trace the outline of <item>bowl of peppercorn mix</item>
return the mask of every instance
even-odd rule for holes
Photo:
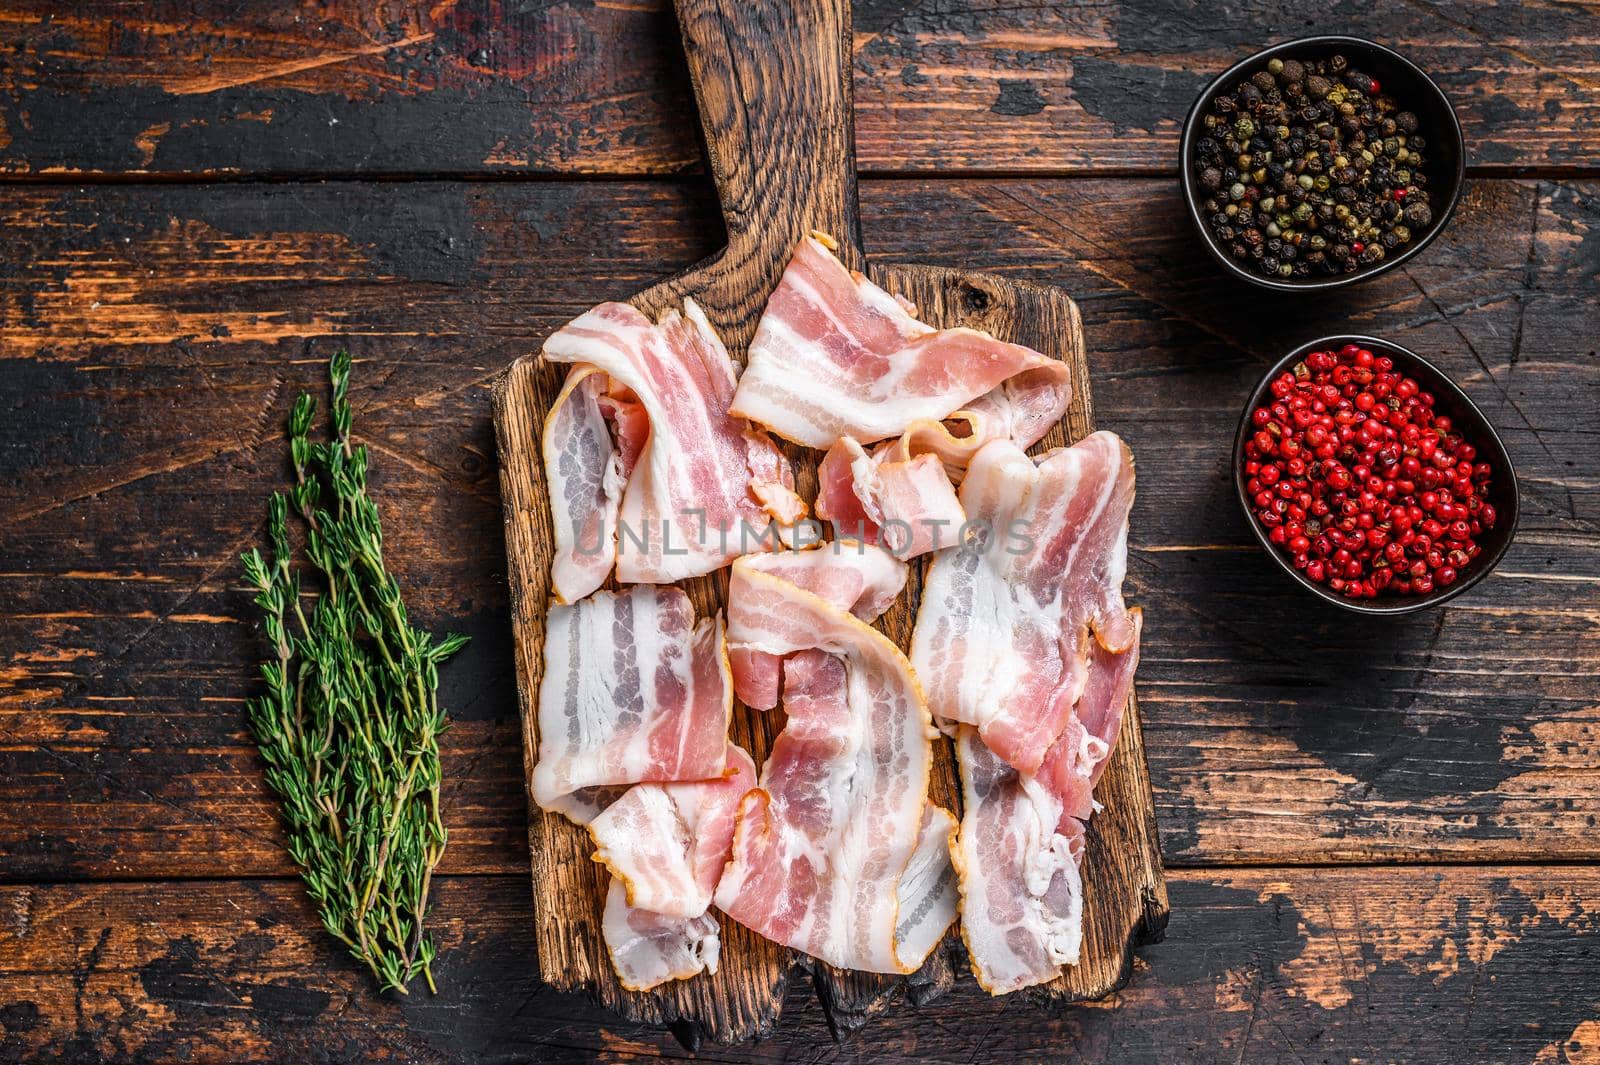
[[[1241,418],[1234,449],[1234,485],[1252,531],[1271,557],[1300,584],[1329,603],[1363,614],[1400,614],[1438,605],[1466,591],[1495,567],[1513,539],[1519,511],[1517,480],[1509,456],[1491,424],[1465,393],[1431,363],[1401,346],[1370,336],[1342,335],[1322,338],[1301,346],[1274,365],[1253,392]]]
[[[1258,53],[1221,74],[1200,96],[1186,120],[1180,152],[1183,189],[1193,221],[1212,257],[1228,271],[1256,285],[1279,290],[1328,289],[1364,280],[1401,265],[1433,241],[1457,206],[1464,172],[1463,135],[1450,101],[1420,69],[1387,47],[1353,37],[1325,36],[1287,42]]]

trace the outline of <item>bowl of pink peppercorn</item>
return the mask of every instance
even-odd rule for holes
[[[1512,462],[1492,424],[1464,392],[1426,359],[1398,345],[1370,336],[1343,335],[1318,338],[1288,354],[1268,371],[1246,404],[1236,437],[1234,455],[1235,486],[1250,527],[1269,555],[1300,585],[1329,603],[1364,614],[1400,614],[1435,606],[1463,593],[1492,570],[1511,543],[1518,519],[1518,490]]]

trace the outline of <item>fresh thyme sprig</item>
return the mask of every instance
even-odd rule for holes
[[[267,766],[266,780],[282,800],[288,847],[327,930],[373,971],[382,988],[407,993],[407,984],[420,973],[435,991],[431,967],[437,949],[423,930],[431,878],[448,840],[439,812],[440,766],[438,738],[448,725],[437,699],[437,666],[467,642],[454,634],[438,641],[410,623],[398,584],[384,563],[379,512],[367,493],[368,452],[351,442],[350,355],[340,350],[330,362],[332,440],[309,440],[316,400],[302,393],[289,418],[290,450],[295,480],[288,497],[274,492],[269,504],[270,559],[255,549],[241,556],[273,653],[261,666],[267,694],[249,700],[249,722]],[[303,594],[289,543],[288,514],[291,504],[305,524],[304,556],[321,575],[321,590],[308,600]]]

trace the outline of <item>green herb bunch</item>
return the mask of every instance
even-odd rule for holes
[[[266,780],[281,798],[289,848],[326,928],[375,974],[382,987],[403,993],[419,973],[435,991],[431,968],[437,950],[423,930],[431,877],[446,847],[447,833],[440,818],[440,760],[437,740],[448,724],[437,700],[437,666],[467,642],[457,634],[438,641],[410,623],[398,584],[385,566],[379,512],[367,493],[368,452],[351,444],[350,355],[340,350],[330,362],[332,440],[314,443],[308,436],[317,403],[308,395],[298,396],[288,424],[295,482],[288,498],[274,492],[269,505],[270,560],[254,549],[241,557],[275,653],[261,667],[267,694],[249,700],[249,722],[267,766]],[[320,590],[304,596],[288,539],[289,502],[305,524],[304,557],[320,574]]]

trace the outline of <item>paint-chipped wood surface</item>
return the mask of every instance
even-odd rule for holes
[[[489,382],[565,320],[601,298],[623,298],[720,246],[716,198],[698,173],[688,89],[663,41],[623,25],[662,16],[657,4],[387,5],[360,24],[400,39],[453,10],[500,20],[489,63],[508,63],[524,23],[567,27],[526,75],[480,66],[481,86],[391,75],[385,52],[170,99],[155,77],[256,62],[246,38],[284,63],[362,48],[362,37],[337,35],[351,5],[73,5],[0,16],[0,1061],[624,1061],[685,1053],[672,1035],[537,986],[526,823]],[[1594,112],[1594,44],[1580,5],[1401,4],[1339,11],[1353,29],[1411,49],[1457,97],[1476,166],[1460,214],[1407,271],[1309,302],[1277,301],[1221,280],[1189,243],[1170,172],[1176,128],[1148,93],[1125,93],[1126,127],[1073,125],[1067,64],[1016,74],[1035,52],[1088,56],[1112,38],[1061,28],[1133,11],[1157,22],[1171,5],[857,4],[855,52],[863,233],[873,259],[987,270],[1071,292],[1083,314],[1098,423],[1124,435],[1140,457],[1129,596],[1145,606],[1150,642],[1137,687],[1174,916],[1164,943],[1140,950],[1129,985],[1101,1005],[992,1002],[963,981],[934,1003],[902,1002],[834,1044],[818,997],[796,980],[772,1036],[735,1049],[701,1047],[713,1061],[1585,1062],[1600,1043],[1595,914],[1600,856],[1600,173],[1593,134],[1568,124]],[[435,912],[444,946],[440,997],[387,1003],[318,934],[282,852],[241,702],[260,651],[235,556],[259,537],[264,498],[284,478],[282,426],[293,392],[321,382],[321,363],[347,342],[359,358],[357,431],[374,447],[375,481],[397,570],[418,619],[436,629],[465,629],[474,643],[446,670],[445,817],[453,832]],[[1281,350],[1334,330],[1374,331],[1425,353],[1451,373],[1491,417],[1511,448],[1525,492],[1522,531],[1497,574],[1437,614],[1357,622],[1305,607],[1255,547],[1227,485],[1226,444],[1249,386]],[[1126,68],[1211,70],[1263,40],[1302,30],[1287,4],[1219,7],[1189,42],[1153,42],[1132,13],[1116,26]],[[141,183],[140,167],[163,174],[433,175],[481,167],[468,147],[527,130],[529,144],[592,141],[563,162],[507,142],[528,165],[495,182]],[[945,100],[962,117],[918,118],[891,110],[876,85],[924,76],[928,113]],[[1047,106],[1030,115],[995,114],[1002,81],[1030,80]],[[592,160],[592,170],[639,180],[515,181]],[[633,125],[626,131],[590,118],[607,100]],[[249,18],[293,20],[313,28],[249,31]]]
[[[656,174],[684,172],[697,166],[694,110],[682,76],[669,0],[612,3],[486,0],[234,4],[219,0],[130,4],[109,0],[3,0],[0,29],[12,46],[0,53],[0,167],[20,173],[257,174]],[[1459,0],[1309,6],[1296,0],[1204,4],[1186,0],[1118,0],[1102,4],[963,0],[857,0],[853,42],[860,163],[871,172],[1173,170],[1181,119],[1207,79],[1266,44],[1324,32],[1378,39],[1415,59],[1455,101],[1467,132],[1469,165],[1488,169],[1579,168],[1600,163],[1600,67],[1592,6],[1586,3]]]

